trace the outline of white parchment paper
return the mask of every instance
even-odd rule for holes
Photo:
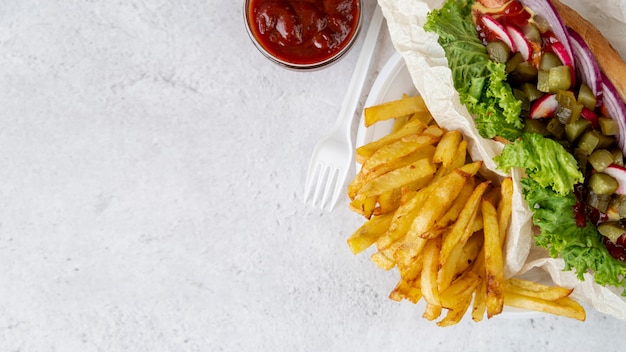
[[[458,94],[454,88],[451,75],[443,49],[437,44],[437,35],[423,31],[428,12],[441,6],[444,0],[379,0],[395,48],[403,57],[416,87],[424,99],[437,122],[449,129],[460,129],[468,139],[469,151],[474,160],[483,160],[487,169],[491,170],[501,176],[505,175],[496,170],[493,157],[499,154],[502,148],[500,143],[480,137],[467,110],[460,102]],[[504,273],[508,277],[524,274],[528,277],[536,273],[537,277],[544,276],[547,272],[555,284],[575,288],[572,296],[587,306],[626,321],[626,300],[620,295],[621,290],[601,286],[594,283],[591,275],[587,274],[584,281],[580,281],[572,271],[563,271],[564,265],[563,260],[550,258],[546,251],[533,245],[531,213],[522,197],[518,182],[515,182],[516,187],[512,222],[505,247],[506,264]],[[607,37],[622,56],[626,53],[626,36],[621,35],[626,28],[626,5],[620,6],[609,0],[580,1],[562,0],[563,3],[569,5],[594,24]],[[514,180],[519,181],[520,174],[513,174]]]

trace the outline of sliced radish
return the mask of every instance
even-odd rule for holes
[[[522,55],[525,61],[529,61],[531,59],[533,51],[531,45],[524,35],[522,31],[515,27],[510,25],[505,28],[508,34],[517,49]]]
[[[503,26],[495,19],[489,15],[483,15],[481,18],[482,23],[491,31],[495,34],[497,38],[503,41],[510,48],[512,52],[518,52],[514,42],[510,36],[507,32],[504,26]]]
[[[534,13],[545,19],[550,25],[552,31],[558,40],[561,42],[568,57],[573,61],[573,53],[570,45],[569,36],[565,25],[561,17],[555,8],[551,1],[541,0],[523,0],[522,3],[529,8],[533,9]],[[570,67],[575,68],[575,62],[571,61]]]
[[[626,193],[626,168],[615,164],[610,164],[603,172],[607,174],[616,179],[619,185],[615,192],[616,194],[625,195]]]
[[[589,109],[585,107],[585,108],[582,109],[581,114],[582,117],[591,122],[593,128],[596,129],[599,127],[598,123],[598,119],[599,117],[594,111]]]
[[[556,94],[549,94],[541,97],[534,102],[531,108],[529,118],[534,119],[549,118],[554,117],[555,112],[559,106],[558,102],[556,98]]]

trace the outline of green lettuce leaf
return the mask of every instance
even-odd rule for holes
[[[572,192],[575,184],[580,183],[584,181],[584,176],[578,168],[578,164],[574,156],[567,151],[562,145],[552,139],[546,138],[539,134],[531,133],[524,133],[521,138],[512,143],[507,144],[503,149],[502,153],[494,158],[500,170],[507,172],[517,167],[526,169],[526,174],[536,182],[543,187],[551,187],[557,194],[564,195]]]
[[[574,205],[577,202],[573,193],[563,195],[543,186],[529,177],[521,180],[524,196],[529,206],[533,211],[533,221],[541,230],[540,234],[535,236],[536,244],[544,248],[548,249],[550,256],[554,258],[561,257],[565,263],[565,271],[573,270],[581,281],[584,280],[583,274],[589,271],[593,272],[595,282],[602,285],[626,288],[626,263],[614,259],[608,252],[596,227],[588,220],[585,227],[578,227],[575,222]]]
[[[454,87],[458,91],[461,101],[475,118],[475,123],[480,134],[485,138],[491,138],[499,136],[511,141],[520,136],[523,128],[523,121],[520,116],[521,110],[521,102],[514,97],[511,87],[506,81],[505,65],[490,60],[485,47],[478,37],[471,15],[471,0],[447,0],[441,9],[430,12],[424,30],[439,34],[438,43],[443,47],[448,61],[448,65],[452,72]]]

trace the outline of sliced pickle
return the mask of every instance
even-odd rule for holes
[[[545,70],[540,70],[538,71],[537,80],[537,90],[544,93],[549,93],[550,91],[549,78],[549,71]]]
[[[588,161],[592,166],[595,170],[601,172],[605,170],[607,166],[611,165],[614,161],[614,157],[612,153],[605,149],[598,149],[589,155]]]
[[[589,190],[586,200],[588,205],[589,205],[603,213],[607,212],[610,203],[611,197],[610,195],[602,195],[594,193],[592,190]]]
[[[491,60],[497,63],[506,63],[509,59],[511,57],[512,53],[508,45],[503,42],[499,40],[490,41],[486,46],[487,53]]]
[[[571,85],[571,69],[567,66],[558,66],[550,68],[549,72],[548,83],[550,93],[555,93],[561,90],[566,90],[570,89]]]
[[[572,123],[576,121],[580,118],[582,110],[584,106],[577,102],[576,98],[573,92],[569,91],[561,90],[556,93],[556,99],[559,104],[559,107],[555,113],[556,117],[559,118],[560,122],[564,124]]]
[[[541,33],[538,27],[533,23],[529,22],[527,25],[522,28],[523,33],[527,40],[538,43],[541,43]]]
[[[603,135],[608,136],[614,136],[618,135],[619,131],[619,127],[617,121],[614,120],[606,117],[601,117],[598,119],[599,125]]]
[[[525,62],[524,58],[520,52],[516,52],[507,62],[505,66],[505,72],[508,74],[514,71],[520,63]]]
[[[624,166],[624,158],[623,153],[620,149],[616,148],[611,150],[610,150],[613,155],[614,159],[613,158],[613,163],[619,166]]]
[[[613,242],[617,242],[618,238],[623,235],[626,231],[626,227],[622,223],[618,221],[607,221],[598,225],[598,232],[604,236],[608,238]]]
[[[579,89],[577,101],[587,108],[591,110],[594,110],[596,106],[597,101],[591,89],[587,85],[583,83],[580,87]]]
[[[547,52],[542,55],[539,66],[539,69],[547,71],[554,67],[563,66],[563,64],[556,54],[555,54],[551,52]]]
[[[553,118],[549,122],[546,127],[548,131],[558,139],[560,140],[564,138],[565,133],[565,129],[563,124],[561,124],[558,120]]]
[[[532,63],[524,61],[518,64],[514,70],[509,74],[508,78],[510,82],[514,85],[520,85],[524,83],[536,81],[535,80],[537,76],[538,72]]]
[[[527,82],[527,83],[522,84],[519,88],[528,98],[531,102],[536,100],[543,96],[545,94],[538,90],[536,85],[532,83]]]
[[[599,140],[598,145],[596,148],[607,148],[614,144],[616,140],[614,136],[609,136],[605,135],[599,131],[597,130],[593,130],[592,133],[597,136],[598,140]]]
[[[612,195],[616,191],[619,186],[618,182],[615,178],[605,173],[601,172],[593,173],[589,179],[589,185],[594,193],[601,195]]]
[[[565,125],[565,136],[569,142],[574,142],[584,133],[591,127],[591,122],[585,119],[579,119],[575,121]]]
[[[578,148],[586,154],[589,155],[598,147],[600,141],[597,135],[593,133],[595,131],[587,131],[581,136],[578,142]]]
[[[548,136],[551,134],[548,130],[545,123],[539,120],[535,119],[525,119],[524,131],[528,133],[536,133],[544,136]]]

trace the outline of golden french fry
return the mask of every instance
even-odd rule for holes
[[[349,204],[349,206],[352,211],[362,215],[363,216],[368,219],[371,217],[376,206],[378,200],[378,196],[376,195],[374,196],[366,196],[352,200]]]
[[[409,114],[400,117],[396,117],[393,124],[391,132],[393,133],[393,132],[397,131],[403,127],[410,119],[413,115],[414,114]]]
[[[459,215],[450,232],[446,237],[443,243],[440,258],[440,264],[443,266],[457,243],[465,243],[472,234],[472,224],[479,210],[481,198],[486,189],[490,184],[489,180],[479,184],[474,190]]]
[[[512,203],[513,191],[514,191],[512,178],[508,177],[502,181],[500,188],[501,190],[501,195],[497,210],[498,212],[498,219],[500,234],[500,241],[502,245],[504,245],[506,238],[507,231],[511,220],[512,208]]]
[[[483,165],[482,161],[476,161],[471,163],[465,164],[457,169],[461,171],[471,176],[472,176],[476,175],[482,166]]]
[[[436,323],[440,327],[445,327],[454,325],[459,323],[462,319],[470,305],[472,300],[471,295],[466,298],[456,306],[448,310],[446,316],[440,321]]]
[[[448,174],[453,170],[461,167],[466,164],[467,154],[466,152],[467,148],[467,143],[465,140],[461,140],[461,141],[458,145],[457,150],[453,152],[453,157],[452,161],[448,164],[444,166],[445,165],[440,165],[434,178],[436,180]]]
[[[381,236],[386,232],[393,218],[393,213],[373,217],[367,221],[348,238],[347,242],[349,247],[353,254],[357,254],[370,247]]]
[[[442,311],[442,307],[440,305],[436,305],[428,303],[427,302],[425,311],[423,315],[424,318],[430,321],[432,321],[436,319],[441,315]]]
[[[440,265],[437,282],[440,291],[446,290],[450,286],[451,282],[468,269],[476,259],[483,243],[483,236],[479,233],[474,233],[465,244],[459,243],[455,246],[450,255],[450,259],[446,261],[444,265]]]
[[[398,188],[387,192],[382,194],[378,198],[378,207],[374,208],[373,215],[375,216],[379,216],[384,214],[391,213],[397,209],[401,205],[402,189]]]
[[[398,169],[393,170],[380,176],[366,182],[360,190],[355,199],[364,198],[369,198],[373,196],[378,196],[384,193],[409,184],[415,184],[415,182],[420,182],[424,185],[428,184],[436,171],[435,167],[428,158],[423,158],[411,164]]]
[[[482,212],[484,224],[484,263],[486,272],[485,276],[486,280],[486,297],[487,317],[490,318],[501,313],[504,303],[504,281],[503,264],[502,249],[499,238],[500,234],[498,224],[497,212],[492,203],[486,200],[482,200]]]
[[[355,198],[365,183],[386,173],[393,170],[402,168],[422,159],[431,159],[435,148],[432,146],[426,146],[402,158],[396,160],[392,163],[384,164],[372,170],[367,171],[362,168],[354,179],[349,184],[347,190],[348,195],[351,200]],[[418,179],[404,186],[413,189],[418,189],[423,186],[423,181],[421,184]]]
[[[462,172],[453,172],[443,178],[434,186],[432,191],[429,195],[425,202],[428,206],[423,208],[422,212],[413,220],[407,236],[413,236],[418,237],[423,233],[433,227],[437,219],[441,218],[451,206],[463,188],[468,179],[468,175]]]
[[[515,293],[547,300],[557,300],[569,296],[574,289],[571,289],[559,286],[553,286],[537,283],[532,281],[515,278],[509,278],[504,283],[504,291]]]
[[[395,118],[420,112],[428,111],[425,102],[421,96],[416,96],[408,97],[406,96],[401,99],[388,102],[365,108],[364,113],[364,122],[366,127],[370,127],[377,122]]]
[[[408,296],[410,288],[410,284],[406,281],[402,279],[401,278],[395,287],[389,294],[389,299],[400,302]]]
[[[372,253],[371,259],[374,264],[380,268],[384,270],[389,270],[393,268],[396,264],[394,260],[393,259],[393,254],[390,258],[386,253],[380,251],[373,254]]]
[[[423,267],[420,278],[420,285],[423,296],[426,302],[435,305],[440,305],[440,299],[437,284],[437,273],[438,259],[441,243],[441,238],[439,237],[431,240],[428,240],[422,252],[423,263]]]
[[[586,315],[584,308],[578,303],[571,298],[567,297],[552,301],[504,291],[504,303],[508,306],[546,313],[572,318],[581,321],[585,321]]]
[[[435,153],[433,157],[433,162],[437,163],[441,163],[443,167],[449,166],[455,158],[455,155],[457,151],[459,144],[463,138],[461,132],[457,130],[453,130],[444,133],[444,134],[437,145]]]
[[[455,275],[459,275],[469,269],[476,260],[481,250],[483,245],[483,240],[484,238],[481,232],[475,232],[468,240],[463,247],[461,252],[458,257],[455,269]]]
[[[485,314],[486,308],[486,284],[484,281],[479,284],[474,293],[472,313],[471,313],[473,321],[477,322],[482,321]]]
[[[452,283],[448,288],[439,293],[440,303],[444,308],[452,309],[454,307],[459,305],[463,301],[469,297],[470,298],[477,287],[481,282],[481,278],[473,273],[472,271],[467,271],[460,277],[454,281]]]
[[[379,175],[394,169],[400,160],[414,153],[420,153],[416,160],[418,157],[431,159],[437,149],[432,145],[437,143],[437,138],[431,135],[419,134],[408,136],[388,144],[382,147],[363,163],[360,172],[366,175],[381,167],[377,174]]]
[[[475,183],[474,178],[469,178],[459,193],[452,205],[444,215],[435,221],[435,227],[446,227],[454,223],[458,217],[465,204],[469,198],[473,191],[475,187]]]
[[[397,131],[389,134],[383,137],[359,147],[356,150],[355,158],[357,163],[363,164],[376,150],[387,144],[407,136],[420,133],[426,129],[429,126],[417,118],[408,122]]]
[[[404,236],[410,227],[413,220],[422,208],[424,202],[428,195],[430,188],[425,188],[418,191],[412,192],[405,197],[407,198],[401,206],[395,211],[392,222],[389,226],[388,231],[379,238],[376,243],[378,249],[381,250],[388,248],[391,244]]]
[[[433,121],[433,117],[429,111],[418,111],[411,115],[409,121],[414,119],[418,119],[429,125],[434,122]]]

